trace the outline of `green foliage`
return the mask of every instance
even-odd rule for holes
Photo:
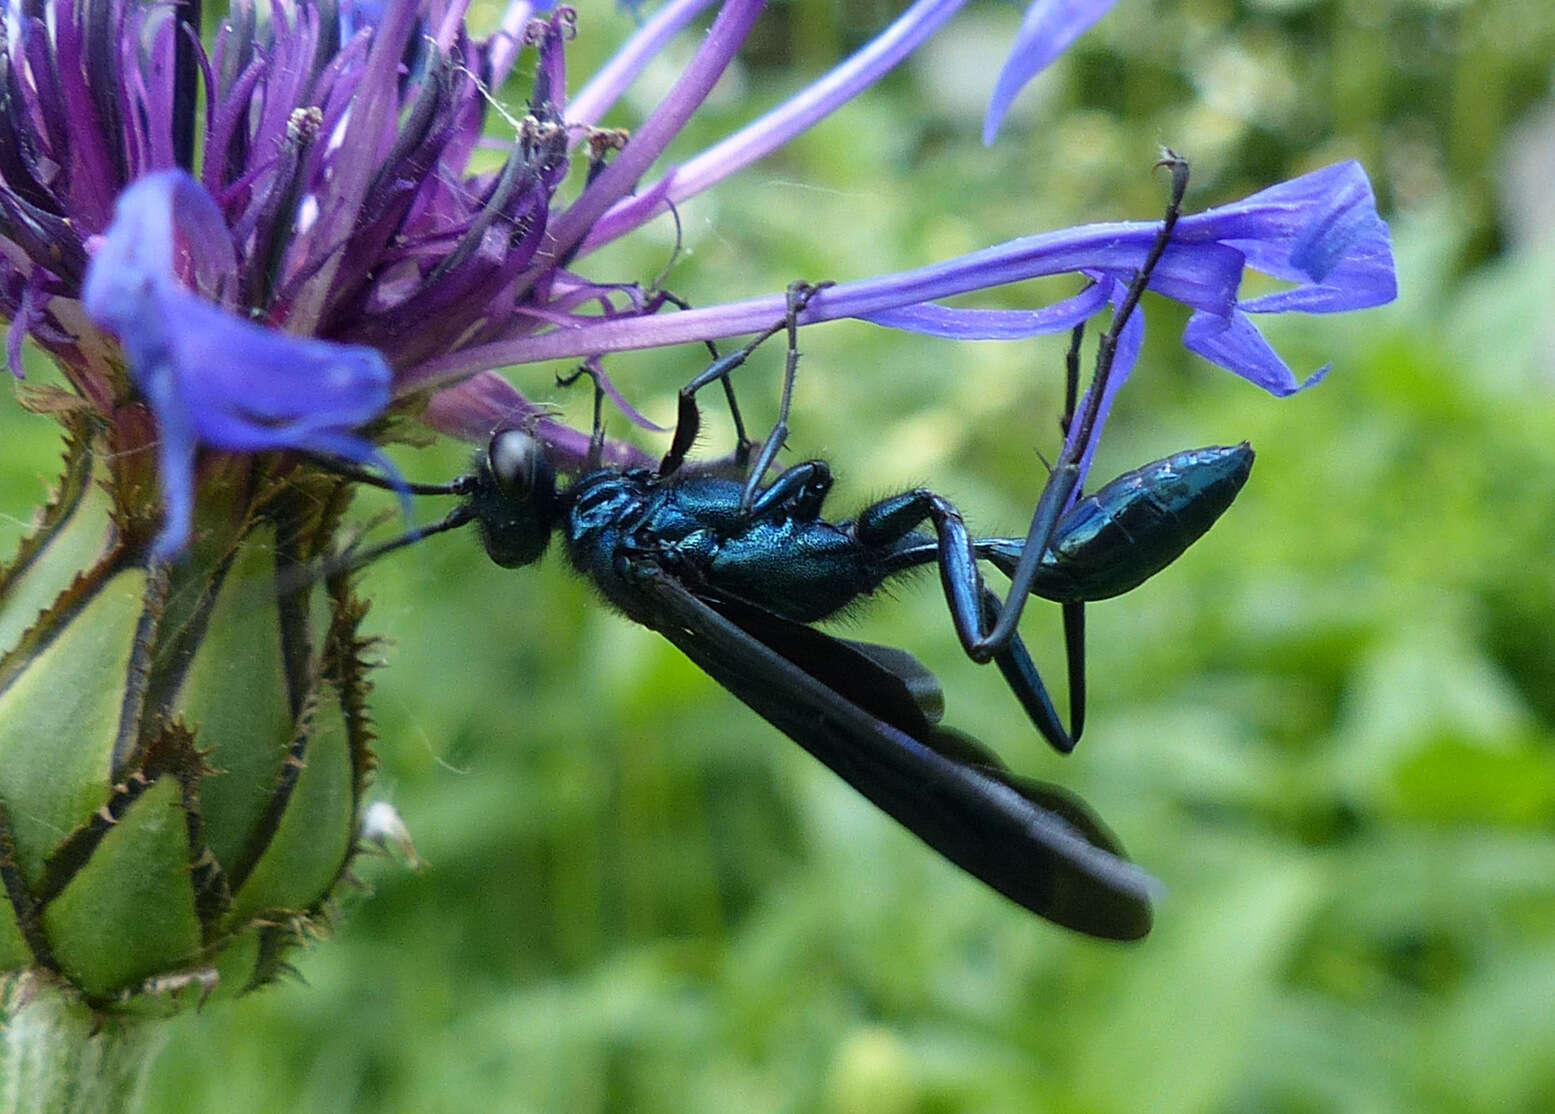
[[[1125,395],[1097,468],[1112,473],[1184,446],[1249,438],[1260,452],[1250,485],[1225,521],[1157,581],[1091,611],[1092,722],[1075,756],[1047,755],[995,674],[965,661],[929,578],[868,610],[858,633],[918,652],[945,681],[949,717],[1030,773],[1079,790],[1169,888],[1150,939],[1127,949],[1077,939],[1033,919],[934,857],[648,633],[606,613],[556,559],[517,574],[488,566],[472,538],[437,540],[368,572],[369,628],[390,638],[374,699],[382,737],[377,790],[404,814],[429,865],[420,875],[369,863],[372,898],[351,905],[341,937],[299,959],[305,981],[177,1021],[150,1093],[154,1111],[893,1112],[1538,1111],[1555,1104],[1555,590],[1555,409],[1547,386],[1549,253],[1494,256],[1486,164],[1537,52],[1547,70],[1550,14],[1532,3],[1518,38],[1495,32],[1517,4],[1265,2],[1122,6],[989,151],[975,145],[976,110],[957,101],[938,54],[685,216],[688,252],[669,281],[696,303],[807,278],[860,276],[1071,220],[1150,216],[1161,192],[1142,170],[1163,138],[1195,158],[1199,206],[1339,154],[1362,154],[1397,206],[1403,301],[1382,312],[1279,324],[1277,342],[1297,366],[1336,365],[1321,388],[1281,403],[1181,355],[1170,310],[1151,300],[1148,357]],[[791,451],[834,461],[840,509],[910,483],[932,481],[986,531],[1019,528],[1055,445],[1061,344],[945,345],[846,323],[807,334]],[[35,420],[3,407],[3,507],[30,507],[54,452]],[[697,353],[613,363],[616,380],[662,422]],[[795,4],[786,58],[833,57],[854,18],[823,3]],[[741,376],[747,409],[768,415],[781,354],[769,348]],[[1038,605],[1025,627],[1048,677],[1062,677],[1056,618]],[[462,467],[459,450],[445,446],[405,457],[406,472],[432,479]],[[1241,119],[1219,94],[1240,73],[1260,114]],[[1003,23],[957,46],[994,60],[1010,29]],[[750,95],[775,100],[782,76],[757,69]],[[645,277],[661,266],[666,243],[627,263]],[[1412,42],[1427,44],[1402,71],[1388,63]],[[549,369],[526,369],[524,387],[542,391]]]

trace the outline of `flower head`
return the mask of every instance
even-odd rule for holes
[[[427,416],[440,429],[482,437],[494,423],[531,422],[565,460],[580,461],[587,439],[557,424],[490,371],[542,358],[577,357],[758,331],[782,315],[781,294],[666,315],[664,298],[632,281],[583,273],[590,254],[781,145],[881,77],[952,16],[965,0],[919,0],[863,49],[801,93],[678,166],[655,170],[664,151],[709,93],[761,13],[762,0],[726,0],[678,81],[630,136],[598,124],[632,80],[709,1],[673,0],[642,25],[618,55],[569,99],[566,51],[578,18],[568,7],[531,20],[529,4],[513,4],[490,37],[471,39],[454,7],[440,3],[325,6],[306,0],[260,17],[239,3],[203,49],[196,6],[113,0],[89,8],[52,1],[13,10],[0,60],[0,239],[0,311],[10,317],[13,371],[24,331],[60,360],[77,391],[105,413],[139,395],[154,409],[167,520],[155,553],[175,552],[187,538],[200,446],[231,453],[295,448],[383,464],[360,429],[400,398],[431,395]],[[1375,304],[1392,296],[1391,255],[1365,176],[1351,163],[1184,220],[1152,287],[1193,307],[1186,344],[1278,394],[1304,386],[1263,342],[1247,315],[1295,308],[1320,312]],[[1113,300],[1143,259],[1156,226],[1142,221],[1036,234],[911,272],[837,283],[812,301],[803,323],[846,317],[961,338],[1015,337],[1074,326]],[[1115,0],[1036,0],[995,90],[986,128],[990,136],[1017,91]],[[502,81],[523,49],[535,52],[532,93],[501,167],[471,172],[492,85]],[[944,308],[936,300],[1035,276],[1070,272],[1089,283],[1078,295],[1025,312]],[[1240,281],[1248,266],[1296,284],[1278,295],[1240,301]],[[588,169],[569,198],[563,188],[574,158],[586,150]]]
[[[94,7],[52,2],[12,11],[0,57],[0,89],[7,111],[0,123],[0,237],[5,241],[1,311],[12,319],[11,369],[19,375],[20,337],[29,333],[58,359],[75,389],[104,414],[137,397],[152,407],[167,517],[152,553],[167,557],[188,540],[198,446],[239,454],[293,448],[387,465],[357,428],[382,414],[393,398],[394,372],[483,336],[510,318],[519,299],[514,284],[541,246],[551,196],[568,169],[570,136],[561,118],[565,44],[574,27],[570,9],[518,29],[540,59],[530,111],[502,169],[489,175],[466,171],[486,107],[479,72],[512,62],[513,37],[499,34],[477,48],[455,18],[436,36],[431,11],[414,4],[332,7],[310,3],[275,8],[263,23],[250,5],[237,4],[206,52],[199,43],[198,4],[164,6],[114,0]],[[203,84],[204,120],[195,120]]]

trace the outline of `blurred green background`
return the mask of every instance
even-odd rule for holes
[[[950,722],[982,738],[1019,770],[1073,787],[1168,886],[1153,935],[1137,947],[1095,944],[1032,918],[927,851],[649,633],[607,613],[554,553],[541,569],[507,573],[486,563],[473,536],[437,539],[364,575],[385,665],[376,675],[381,796],[404,814],[428,868],[365,861],[371,896],[349,895],[339,936],[298,955],[299,981],[176,1019],[149,1094],[149,1111],[941,1112],[1540,1111],[1555,1109],[1555,473],[1555,251],[1555,13],[1544,0],[1125,1],[1022,98],[995,147],[978,144],[982,104],[1020,9],[972,7],[902,72],[777,156],[683,209],[685,244],[667,282],[697,304],[924,263],[1018,234],[1084,221],[1157,216],[1164,184],[1147,170],[1162,142],[1193,159],[1196,209],[1347,156],[1367,163],[1395,232],[1402,295],[1396,305],[1355,315],[1271,322],[1267,329],[1297,370],[1336,365],[1318,390],[1280,402],[1181,351],[1179,310],[1150,298],[1147,353],[1108,430],[1098,477],[1190,445],[1251,439],[1260,455],[1250,484],[1227,519],[1159,579],[1090,611],[1091,720],[1073,757],[1048,753],[997,677],[963,658],[932,577],[904,586],[849,627],[849,634],[912,648],[943,678]],[[838,513],[917,482],[947,493],[983,533],[1021,530],[1056,449],[1062,342],[952,344],[841,322],[808,331],[790,449],[834,462]],[[744,62],[679,149],[682,157],[791,91],[891,18],[895,5],[809,0],[769,12]],[[0,542],[10,546],[55,461],[53,426],[0,406]],[[610,371],[635,402],[664,423],[701,353],[685,349],[616,359]],[[671,234],[658,228],[585,271],[649,282],[671,253]],[[588,10],[572,58],[575,85],[631,26],[627,15]],[[758,424],[771,418],[782,355],[774,344],[740,374],[741,397]],[[1056,609],[1036,604],[1023,627],[1042,668],[1062,685]],[[520,387],[585,421],[583,393],[556,390],[545,366],[514,371]],[[467,449],[448,444],[400,456],[416,478],[454,475]],[[674,74],[666,66],[611,123],[630,124]],[[721,453],[728,433],[715,425],[701,448]]]

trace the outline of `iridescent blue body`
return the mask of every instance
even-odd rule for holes
[[[1031,594],[1062,604],[1086,604],[1130,592],[1179,558],[1230,507],[1253,469],[1253,450],[1246,441],[1235,445],[1209,445],[1172,454],[1123,474],[1079,501],[1062,517],[1038,567]],[[897,570],[939,561],[939,544],[934,535],[915,532],[864,563],[874,578],[858,577],[858,594],[868,593]],[[1026,546],[1025,538],[981,538],[974,543],[978,555],[1009,577]],[[739,558],[751,563],[750,574],[756,574],[765,557],[756,546],[741,546]],[[834,576],[844,568],[814,568],[811,577]],[[818,522],[833,532],[847,529]],[[826,610],[801,622],[830,615]]]
[[[646,573],[669,576],[698,596],[739,601],[791,623],[811,623],[835,615],[875,592],[889,578],[920,566],[936,565],[958,634],[968,650],[1004,607],[976,570],[980,558],[1012,575],[1025,545],[1020,539],[973,539],[955,506],[929,489],[917,489],[877,501],[851,520],[833,523],[821,515],[833,478],[825,461],[795,464],[750,497],[747,485],[719,475],[685,470],[666,476],[648,469],[599,468],[558,489],[543,446],[514,431],[495,438],[464,491],[493,561],[509,567],[531,563],[543,553],[552,530],[561,532],[570,562],[628,617],[656,629],[664,623],[656,594],[643,588]],[[1066,727],[1019,635],[990,655],[1037,728],[1058,750],[1071,750],[1084,719],[1083,640],[1077,604],[1125,592],[1170,563],[1227,508],[1247,476],[1253,452],[1245,445],[1180,452],[1125,475],[1075,505],[1061,520],[1041,562],[1034,593],[1066,604],[1072,726]]]
[[[818,285],[791,285],[785,319],[733,354],[719,357],[682,389],[674,438],[656,470],[601,467],[605,446],[601,407],[606,391],[597,374],[590,471],[558,488],[551,449],[522,429],[498,432],[470,475],[423,492],[461,495],[465,501],[441,522],[371,550],[365,559],[429,534],[474,521],[494,562],[510,567],[534,563],[559,531],[571,564],[626,616],[661,634],[715,680],[945,857],[1030,910],[1079,932],[1130,940],[1149,932],[1154,881],[1127,862],[1118,843],[1084,804],[1061,790],[1015,776],[984,746],[940,724],[943,702],[936,678],[906,651],[832,637],[808,625],[844,610],[896,575],[927,564],[936,567],[958,638],[974,661],[993,661],[1039,731],[1061,752],[1072,749],[1084,725],[1084,602],[1125,592],[1176,559],[1227,508],[1248,476],[1253,454],[1246,445],[1181,452],[1121,477],[1087,498],[1078,491],[1122,329],[1169,242],[1186,184],[1186,164],[1170,155],[1174,188],[1166,219],[1098,346],[1097,373],[1077,415],[1079,328],[1070,346],[1065,424],[1072,432],[1037,501],[1026,539],[975,539],[950,501],[923,487],[885,498],[838,523],[821,516],[833,479],[824,461],[806,461],[765,482],[787,434],[787,415],[798,361],[797,326]],[[727,376],[762,340],[785,327],[790,338],[779,417],[753,457]],[[1070,724],[1062,721],[1016,628],[1027,593],[1055,598],[1062,606],[1070,696]],[[746,468],[744,482],[682,466],[700,428],[696,392],[714,382],[724,383],[737,433],[735,461]],[[981,562],[991,563],[1011,577],[1007,599],[984,584]]]
[[[740,509],[744,482],[707,474],[687,473],[665,483],[649,470],[599,470],[584,476],[560,494],[563,505],[559,525],[571,562],[621,610],[640,621],[640,593],[633,577],[632,560],[650,562],[693,588],[734,596],[794,622],[808,623],[831,616],[869,594],[901,566],[892,547],[868,541],[869,518],[860,537],[860,522],[831,523],[819,515],[832,476],[824,463],[813,461],[790,470],[749,512]]]
[[[1249,477],[1255,453],[1245,441],[1237,446],[1211,446],[1176,453],[1119,476],[1091,495],[1081,499],[1061,518],[1056,535],[1042,557],[1032,594],[1063,603],[1100,601],[1129,592],[1174,561],[1227,510]],[[1025,542],[1003,539],[980,543],[979,552],[1007,574],[1013,570]]]
[[[834,524],[820,516],[832,475],[823,461],[796,465],[761,493],[752,508],[742,509],[742,482],[710,474],[684,473],[666,481],[649,469],[598,469],[559,491],[547,487],[527,505],[499,492],[489,464],[481,461],[472,495],[486,545],[494,560],[508,567],[536,560],[553,526],[563,534],[570,561],[622,611],[642,622],[642,600],[633,579],[632,560],[649,561],[694,588],[729,594],[795,622],[811,623],[843,611],[899,572],[941,560],[941,538],[915,529],[937,497],[922,490],[897,495],[867,508],[854,520]],[[1228,508],[1248,477],[1254,454],[1246,443],[1182,451],[1122,475],[1067,511],[1042,559],[1033,594],[1060,602],[1094,602],[1127,592],[1174,561]],[[1018,563],[1024,542],[1016,538],[974,540],[975,552],[1007,573]]]
[[[1149,930],[1151,881],[1125,861],[1116,842],[1083,804],[1057,789],[1010,775],[987,748],[937,723],[943,703],[935,677],[904,652],[830,637],[806,625],[846,609],[900,573],[934,564],[964,645],[996,619],[1004,603],[981,582],[979,559],[1010,572],[1020,560],[1021,540],[972,538],[953,504],[922,488],[879,500],[848,521],[832,522],[821,515],[833,478],[824,461],[805,461],[761,487],[704,471],[597,468],[560,487],[546,447],[523,432],[498,433],[472,473],[448,488],[465,502],[439,529],[474,520],[493,561],[510,568],[539,560],[553,532],[561,534],[569,562],[627,617],[664,635],[725,687],[948,858],[1040,915],[1093,935],[1131,939]],[[1064,602],[1067,620],[1087,600],[1123,592],[1171,562],[1226,509],[1247,476],[1253,453],[1245,445],[1182,452],[1129,473],[1077,503],[1061,518],[1043,558],[1035,592]],[[1037,728],[1061,751],[1073,747],[1083,702],[1083,646],[1070,625],[1072,728],[1065,728],[1019,635],[991,655]]]

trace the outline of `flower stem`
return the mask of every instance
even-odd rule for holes
[[[120,1114],[138,1109],[148,1069],[165,1037],[159,1018],[101,1014],[80,1002],[65,986],[45,973],[29,970],[0,977],[0,1113],[15,1114]]]

